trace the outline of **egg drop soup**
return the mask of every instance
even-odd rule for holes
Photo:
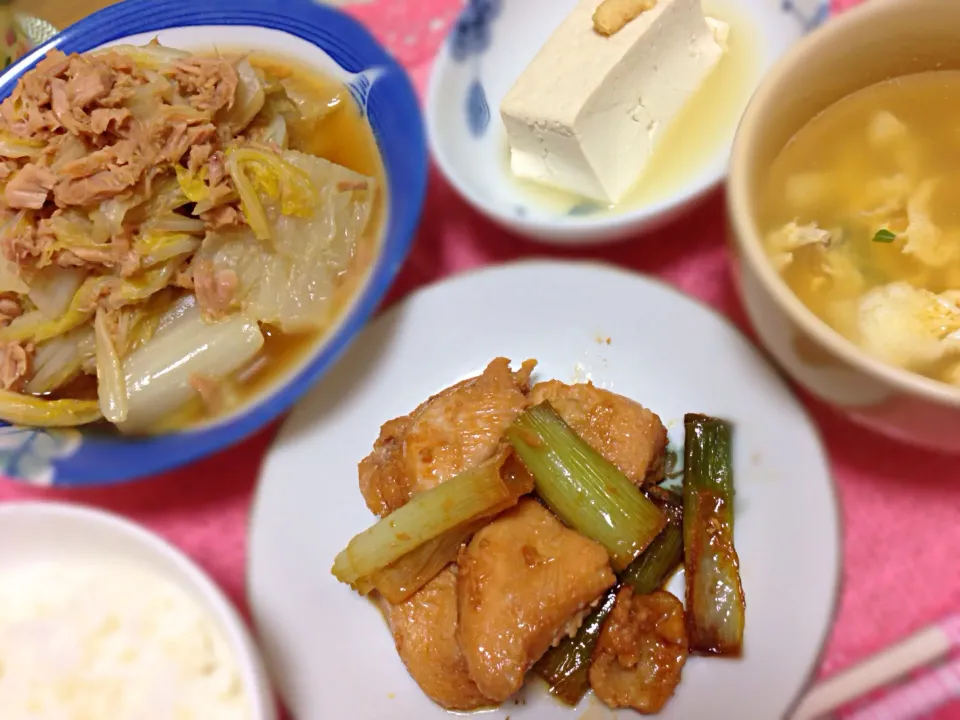
[[[960,166],[960,71],[935,71],[888,80],[852,94],[820,113],[793,137],[772,164],[760,202],[759,223],[768,257],[798,298],[830,327],[880,361],[948,383],[960,384]]]

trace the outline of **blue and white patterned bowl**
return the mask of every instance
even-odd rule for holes
[[[469,0],[433,68],[426,105],[428,137],[432,155],[448,180],[475,209],[509,230],[541,242],[560,244],[593,244],[632,236],[654,229],[671,220],[724,180],[737,121],[761,77],[789,47],[829,17],[830,0],[703,0],[704,11],[731,23],[731,43],[736,33],[749,35],[743,87],[734,88],[738,96],[722,111],[723,135],[708,156],[696,160],[685,182],[671,182],[668,190],[653,193],[647,201],[607,213],[593,203],[542,202],[542,198],[524,192],[510,175],[506,139],[498,109],[503,97],[559,24],[580,0]]]
[[[54,47],[70,54],[121,42],[144,43],[157,36],[162,44],[185,49],[250,48],[287,55],[343,80],[365,107],[384,162],[389,193],[385,224],[378,253],[367,279],[342,320],[298,371],[259,401],[219,423],[189,431],[148,438],[126,438],[111,434],[78,430],[40,430],[0,425],[0,474],[36,484],[63,486],[87,486],[120,482],[168,470],[236,444],[283,413],[331,367],[376,309],[408,253],[421,213],[426,188],[427,156],[422,120],[415,92],[404,71],[359,23],[339,11],[308,0],[286,0],[273,4],[255,0],[125,0],[78,22],[15,64],[0,79],[0,100],[10,94],[19,77]]]

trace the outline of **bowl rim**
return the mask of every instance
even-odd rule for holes
[[[910,4],[901,0],[868,0],[840,14],[802,39],[771,68],[755,92],[742,118],[734,141],[726,197],[728,216],[733,229],[733,239],[744,261],[775,302],[798,327],[858,371],[902,392],[943,405],[960,408],[960,388],[885,363],[873,357],[834,330],[804,305],[773,267],[763,249],[761,236],[755,221],[755,209],[750,197],[747,168],[757,140],[763,134],[766,111],[786,89],[782,79],[803,64],[803,60],[823,45],[840,43],[844,37],[856,32],[864,21],[875,16],[890,13],[910,13]]]
[[[241,27],[248,31],[268,30],[284,32],[321,49],[349,73],[375,66],[387,70],[373,87],[384,87],[394,109],[389,116],[373,122],[388,186],[385,215],[379,247],[365,279],[334,326],[303,361],[301,365],[239,411],[213,423],[164,434],[118,440],[81,432],[83,441],[72,455],[49,459],[55,486],[100,486],[126,482],[178,468],[242,442],[280,417],[338,360],[386,296],[406,258],[414,240],[426,197],[428,157],[422,112],[408,74],[360,22],[339,9],[309,0],[287,0],[271,7],[260,0],[196,0],[187,7],[179,0],[126,0],[92,14],[69,27],[9,67],[0,77],[0,98],[6,97],[17,81],[49,51],[84,52],[128,36],[200,26]],[[403,127],[404,143],[383,146],[377,127]],[[387,159],[393,153],[404,174],[392,179]],[[29,483],[8,467],[2,469],[6,475]],[[42,434],[45,429],[21,428],[24,433]],[[372,108],[380,94],[373,90]]]
[[[191,588],[201,596],[203,600],[194,600],[214,619],[218,621],[225,640],[230,647],[244,686],[249,695],[252,717],[256,720],[272,720],[276,717],[277,701],[263,660],[251,629],[225,593],[201,567],[184,552],[156,533],[118,514],[94,507],[72,502],[24,500],[0,504],[0,521],[11,516],[18,516],[53,522],[65,519],[88,525],[99,525],[141,547],[153,555],[170,563],[181,577],[178,581],[166,579],[181,589]]]

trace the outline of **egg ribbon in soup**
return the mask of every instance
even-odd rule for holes
[[[831,327],[881,361],[949,383],[960,384],[960,202],[956,202],[960,176],[960,71],[935,71],[888,80],[852,94],[820,113],[793,137],[772,164],[761,199],[759,220],[769,259],[802,302]]]

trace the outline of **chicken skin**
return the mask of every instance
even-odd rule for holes
[[[618,592],[614,607],[603,628],[595,650],[589,676],[590,683],[598,698],[611,708],[632,708],[643,714],[656,714],[663,708],[679,683],[688,652],[683,606],[677,598],[665,591],[657,591],[648,595],[635,595],[627,585]]]
[[[496,451],[504,431],[528,405],[529,379],[537,362],[528,359],[517,372],[511,372],[509,359],[497,358],[490,363],[481,375],[461,382],[430,398],[408,415],[390,421],[383,425],[372,452],[359,465],[360,488],[369,510],[382,517],[404,505],[413,494],[429,489],[486,460]]]
[[[518,505],[478,532],[460,554],[458,587],[460,644],[470,674],[482,694],[497,702],[504,701],[520,689],[526,672],[567,629],[571,621],[616,582],[604,547],[567,528],[535,500],[523,498]]]
[[[445,709],[467,711],[491,705],[491,700],[483,696],[470,676],[458,641],[457,576],[455,566],[450,565],[405,602],[394,606],[381,599],[381,608],[391,629],[397,650],[409,673],[427,696]]]
[[[590,383],[570,385],[554,380],[536,384],[530,392],[530,405],[536,405],[548,401],[572,429],[607,460],[615,465],[636,485],[656,483],[663,479],[667,434],[659,416],[634,401],[609,391],[594,386]]]

